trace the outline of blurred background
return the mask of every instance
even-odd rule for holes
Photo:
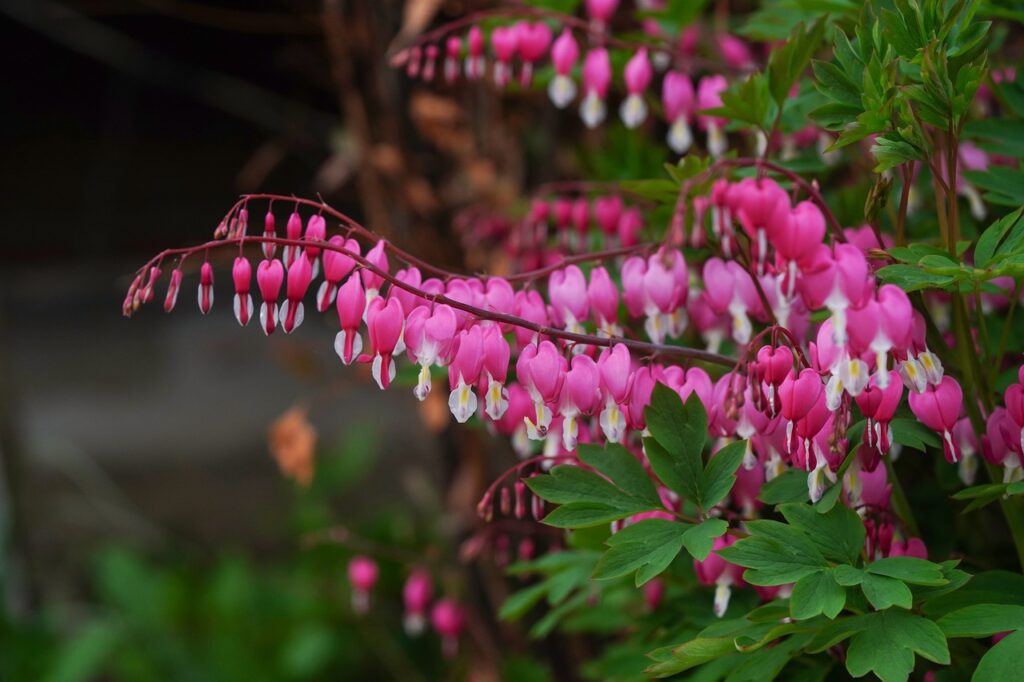
[[[484,484],[514,461],[504,439],[450,426],[444,405],[421,408],[405,388],[381,393],[362,369],[346,369],[336,360],[329,323],[312,315],[294,335],[265,338],[254,325],[240,330],[230,311],[229,278],[219,275],[214,313],[203,319],[193,303],[194,275],[172,316],[152,305],[129,322],[119,308],[133,270],[160,249],[205,241],[239,193],[262,191],[322,198],[429,261],[458,268],[501,268],[500,255],[469,247],[450,228],[460,211],[504,211],[519,203],[523,188],[601,161],[556,153],[554,142],[580,127],[527,97],[500,99],[486,88],[438,89],[412,82],[387,64],[389,47],[467,10],[463,2],[293,0],[0,0],[0,27],[5,53],[0,199],[7,235],[0,257],[0,678],[6,680],[542,679],[558,672],[559,641],[550,642],[554,671],[526,661],[525,638],[492,616],[506,590],[495,562],[462,563],[457,556],[480,546],[475,507]],[[460,598],[468,610],[471,652],[454,664],[442,663],[437,638],[409,639],[400,630],[400,586],[411,566],[427,563],[438,578],[435,590]],[[344,567],[354,552],[381,554],[381,597],[364,619],[351,613]]]

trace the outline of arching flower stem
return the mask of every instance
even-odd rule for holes
[[[401,280],[376,266],[361,255],[329,242],[246,235],[211,241],[199,245],[164,250],[155,256],[140,269],[140,273],[148,272],[149,268],[166,258],[179,255],[185,257],[198,252],[242,244],[261,244],[270,243],[280,246],[304,247],[313,246],[326,251],[332,251],[346,255],[365,269],[380,277],[392,285],[431,302],[443,304],[468,313],[478,319],[494,321],[526,329],[548,337],[561,339],[572,343],[603,347],[620,344],[638,353],[680,357],[730,367],[734,364],[734,359],[723,355],[689,347],[652,343],[635,340],[570,332],[535,323],[510,314],[484,309],[453,299],[441,294],[428,292]]]

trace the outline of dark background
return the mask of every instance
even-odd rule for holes
[[[119,307],[133,270],[160,249],[204,241],[237,194],[255,190],[323,197],[337,207],[364,218],[354,147],[375,145],[387,135],[370,129],[368,142],[347,126],[318,2],[71,2],[1,1],[0,30],[5,55],[0,204],[6,235],[0,255],[0,388],[3,394],[4,522],[12,529],[8,589],[24,608],[52,594],[75,594],[85,561],[96,546],[112,541],[158,548],[170,541],[210,549],[228,544],[268,552],[294,541],[284,533],[289,488],[281,479],[264,441],[269,423],[292,404],[319,394],[310,417],[327,446],[342,439],[353,424],[371,424],[383,436],[366,498],[396,497],[402,491],[383,473],[404,464],[429,470],[437,452],[405,390],[381,394],[357,371],[345,370],[333,355],[331,326],[313,315],[293,337],[265,339],[254,325],[241,330],[231,317],[227,270],[220,270],[214,313],[202,319],[194,303],[196,279],[188,272],[177,310],[168,317],[155,305],[126,321]],[[366,51],[351,47],[351,79],[379,79],[375,91],[398,102],[405,96],[400,78],[383,65],[384,40],[369,40],[365,32],[397,33],[402,11],[398,2],[337,7],[343,32],[358,25]],[[416,248],[407,209],[397,202],[388,213],[390,234]]]

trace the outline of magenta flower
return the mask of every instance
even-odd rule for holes
[[[404,320],[404,316],[401,304],[398,299],[392,298],[385,302],[378,296],[370,301],[366,309],[366,320],[372,358],[372,374],[379,387],[384,391],[395,377],[396,371],[392,356],[401,338]],[[359,359],[363,361],[365,356]]]
[[[243,255],[235,258],[232,270],[232,276],[236,292],[233,301],[233,307],[236,318],[242,326],[246,326],[252,315],[252,299],[250,294],[252,275],[251,263]]]
[[[198,303],[200,310],[203,315],[209,314],[213,304],[214,298],[213,284],[214,280],[213,269],[209,262],[204,262],[201,267],[200,272],[200,283],[198,291]]]
[[[451,391],[448,403],[452,414],[459,423],[465,423],[476,411],[478,403],[473,387],[479,380],[483,364],[483,341],[481,327],[474,326],[468,330],[460,332],[453,343],[453,356],[448,368],[449,383]]]
[[[352,274],[339,289],[336,298],[336,306],[341,330],[336,335],[334,347],[336,352],[344,364],[348,365],[362,353],[363,344],[359,329],[366,307],[366,297],[358,274]]]
[[[520,83],[523,88],[529,87],[532,81],[534,64],[545,56],[551,43],[552,37],[551,31],[547,24],[542,22],[531,23],[527,22],[520,22],[515,25],[518,32],[518,50],[522,65],[520,75]]]
[[[446,598],[436,602],[431,612],[431,623],[442,639],[442,652],[446,658],[453,658],[458,652],[458,641],[465,624],[465,618],[461,607],[453,600]]]
[[[928,386],[923,393],[911,392],[908,396],[908,402],[913,413],[925,426],[942,434],[945,458],[951,463],[957,463],[961,457],[958,443],[952,438],[952,431],[958,421],[963,404],[962,390],[958,382],[950,376],[945,376],[937,386]]]
[[[685,154],[692,144],[693,139],[690,123],[695,104],[695,95],[693,83],[686,74],[676,71],[671,71],[665,74],[662,85],[662,102],[666,120],[669,126],[667,141],[671,149],[678,154]]]
[[[496,58],[493,69],[495,84],[500,88],[506,87],[511,79],[512,72],[511,61],[515,56],[519,48],[520,32],[517,26],[498,26],[491,32],[491,44]]]
[[[430,574],[422,569],[416,569],[410,573],[403,587],[403,598],[404,610],[403,623],[406,633],[412,636],[419,636],[425,629],[428,610],[433,596],[433,584]]]
[[[551,54],[552,63],[556,74],[549,84],[548,93],[551,100],[557,108],[565,108],[575,98],[577,89],[575,83],[571,77],[572,70],[579,58],[579,48],[570,30],[566,27],[552,45]]]
[[[324,268],[324,280],[319,288],[317,295],[317,311],[326,312],[334,302],[339,285],[353,270],[356,264],[354,260],[346,254],[331,250],[325,250],[322,256]],[[360,244],[354,239],[346,240],[339,235],[335,235],[328,240],[329,244],[342,248],[355,255],[361,255]]]
[[[647,115],[647,106],[643,96],[650,83],[653,76],[653,71],[648,56],[646,48],[640,48],[626,65],[624,72],[624,78],[628,94],[620,108],[620,117],[627,128],[632,129],[636,128],[643,123]]]
[[[525,419],[528,435],[531,440],[541,440],[546,436],[552,420],[552,410],[547,406],[557,404],[567,368],[567,361],[558,351],[554,344],[546,340],[537,345],[528,345],[521,351],[516,368],[517,377],[526,389],[534,403],[534,417]]]
[[[559,403],[559,413],[564,419],[562,426],[562,441],[564,449],[571,451],[576,449],[579,433],[577,416],[591,414],[600,403],[600,373],[597,365],[588,355],[576,355],[572,360],[570,368],[566,374],[562,387]]]
[[[707,148],[709,153],[716,158],[720,157],[726,151],[727,141],[723,129],[728,120],[718,116],[698,113],[697,118],[701,128],[707,132]],[[697,107],[699,111],[717,108],[722,106],[721,93],[727,89],[728,84],[725,78],[719,75],[704,76],[699,82],[697,88]]]
[[[352,558],[348,565],[348,577],[352,587],[352,606],[354,611],[359,614],[366,613],[369,609],[372,590],[376,586],[379,576],[379,570],[376,562],[371,558],[359,555]]]
[[[304,319],[304,307],[302,301],[312,280],[312,266],[309,260],[301,253],[297,253],[292,265],[288,270],[286,284],[286,300],[282,308],[281,325],[285,333],[290,333],[300,326]]]
[[[582,84],[584,96],[580,109],[581,118],[587,127],[593,129],[604,121],[606,114],[606,108],[605,101],[611,81],[612,75],[610,60],[607,50],[603,48],[596,48],[586,54],[582,71]]]
[[[279,322],[279,316],[277,303],[284,280],[284,268],[280,260],[268,260],[261,261],[257,269],[257,282],[263,301],[260,310],[260,323],[264,333],[268,336],[274,332]]]

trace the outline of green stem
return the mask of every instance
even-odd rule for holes
[[[1024,510],[1019,497],[1007,499],[1000,499],[1000,505],[1007,522],[1017,552],[1017,556],[1020,566],[1024,571]],[[998,468],[986,461],[985,468],[991,481],[995,483],[1002,481]]]
[[[897,515],[902,521],[908,531],[915,537],[920,537],[920,530],[912,511],[911,507],[895,470],[894,464],[890,456],[883,456],[882,459],[885,463],[888,480],[892,488],[892,492],[891,496],[893,509]]]
[[[1015,311],[1017,306],[1017,302],[1021,294],[1021,281],[1015,282],[1013,294],[1010,300],[1008,311],[1004,319],[1004,326],[1000,336],[999,345],[995,357],[995,361],[990,368],[991,384],[995,385],[996,379],[1003,363],[1006,345],[1008,341]]]

